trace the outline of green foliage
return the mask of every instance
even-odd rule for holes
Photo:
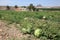
[[[35,6],[34,8],[33,4],[30,4],[28,7],[28,8],[31,12],[32,10],[35,11]]]
[[[6,6],[6,9],[9,10],[10,10],[10,6]]]
[[[17,4],[16,6],[15,4],[15,8],[18,8]]]
[[[0,19],[2,15],[0,13]]]
[[[22,28],[26,28],[26,30],[27,32],[25,33],[31,33],[32,29],[32,23],[28,21],[30,20],[23,20],[21,23]]]
[[[43,40],[50,40],[45,37],[45,36],[41,36],[40,39]]]
[[[37,31],[39,32],[37,32],[40,39],[43,40],[49,40],[47,39],[54,40],[60,40],[60,12],[59,11],[57,12],[48,11],[34,12],[28,12],[30,11],[26,12],[22,12],[10,11],[0,11],[0,20],[5,20],[9,22],[10,23],[14,23],[12,22],[17,23],[21,24],[19,25],[21,26],[16,28],[19,28],[23,33],[32,34],[32,36],[37,28],[38,28],[42,30],[42,32],[41,36],[39,36],[41,32]],[[44,15],[46,18],[46,20],[44,19],[43,18]]]
[[[22,28],[22,32],[25,33],[27,33],[27,29],[26,28]]]

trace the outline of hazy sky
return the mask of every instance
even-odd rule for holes
[[[6,6],[7,5],[12,6],[16,5],[20,6],[24,6],[25,5],[26,6],[32,3],[32,4],[36,5],[40,4],[44,6],[60,6],[60,0],[0,0],[0,5],[3,5],[1,6],[5,5]]]

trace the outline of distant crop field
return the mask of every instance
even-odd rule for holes
[[[47,20],[58,22],[60,22],[60,12],[59,11],[57,12],[47,11],[43,12],[45,11],[39,12],[22,12],[10,11],[0,11],[0,19],[2,19],[15,22],[19,22],[25,18],[27,17],[37,19],[35,18],[40,19],[42,19],[43,16],[45,16]]]
[[[58,11],[45,11],[37,12],[33,12],[27,11],[25,12],[21,11],[23,12],[10,11],[0,11],[0,20],[4,20],[8,22],[9,24],[13,23],[20,24],[21,27],[16,26],[18,27],[17,28],[21,31],[23,32],[21,33],[33,35],[38,38],[42,40],[50,40],[48,39],[53,40],[60,40],[60,12]],[[37,32],[37,33],[36,34],[36,32]]]

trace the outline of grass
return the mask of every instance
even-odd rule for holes
[[[26,12],[22,12],[10,11],[5,11],[7,10],[3,11],[0,10],[0,20],[6,20],[9,24],[12,23],[20,24],[19,28],[17,25],[17,29],[18,27],[21,31],[23,27],[24,28],[28,29],[30,30],[26,33],[34,35],[34,33],[33,33],[36,28],[38,28],[42,29],[42,33],[40,37],[38,37],[42,40],[49,40],[47,39],[56,40],[60,40],[60,12],[58,11],[59,12],[55,11],[57,12],[53,11],[48,11],[34,12],[28,12],[30,11]],[[47,18],[43,19],[43,17],[44,16]],[[21,26],[21,27],[20,28],[20,26]]]

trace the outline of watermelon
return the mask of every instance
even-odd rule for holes
[[[39,28],[35,30],[34,33],[35,36],[38,37],[42,34],[42,29],[39,29]]]

